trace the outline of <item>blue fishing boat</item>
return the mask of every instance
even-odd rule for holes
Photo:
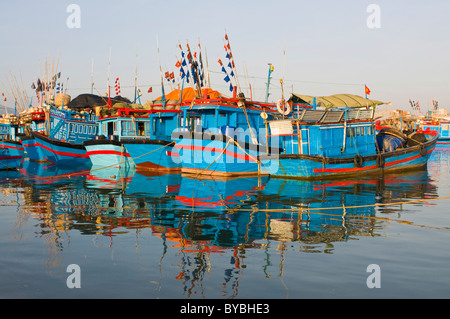
[[[173,171],[179,171],[181,168],[178,152],[175,148],[175,142],[172,138],[172,133],[187,125],[186,123],[194,124],[193,116],[188,117],[196,112],[192,109],[191,105],[196,99],[197,95],[197,91],[192,88],[185,88],[182,90],[176,89],[167,94],[156,99],[150,104],[149,120],[146,124],[146,130],[143,137],[133,138],[124,138],[122,142],[138,168],[149,170],[159,170],[168,172]],[[208,89],[205,91],[209,96],[216,97],[222,96],[216,91]]]
[[[121,165],[125,167],[135,167],[135,164],[121,140],[125,138],[138,138],[147,136],[149,124],[149,118],[147,114],[148,111],[128,108],[119,108],[113,109],[113,115],[110,110],[105,116],[100,116],[98,121],[99,129],[98,135],[94,139],[82,142],[93,165],[103,167],[108,166]]]
[[[450,121],[446,120],[442,121],[443,120],[428,120],[423,123],[421,132],[425,134],[430,135],[438,136],[438,141],[437,139],[436,147],[443,147],[445,148],[450,147]]]
[[[278,145],[285,151],[281,154],[261,154],[259,158],[261,162],[262,169],[267,171],[274,176],[304,179],[316,179],[339,178],[346,176],[357,175],[380,174],[388,172],[418,169],[425,167],[432,151],[435,147],[438,137],[428,138],[423,134],[417,133],[407,136],[393,129],[385,129],[376,134],[374,119],[374,112],[375,106],[384,103],[355,96],[343,95],[340,99],[353,98],[358,103],[342,103],[336,102],[324,109],[303,110],[294,114],[293,118],[268,121],[270,132],[269,136],[272,145]]]
[[[24,150],[23,146],[21,142],[16,135],[19,125],[14,123],[10,120],[4,119],[3,123],[0,123],[0,170],[18,169],[24,156]]]
[[[247,100],[242,94],[237,95],[235,89],[233,98],[199,99],[183,110],[183,116],[185,120],[177,131],[172,134],[172,138],[176,142],[175,149],[178,151],[182,172],[188,174],[202,174],[218,176],[234,176],[253,175],[261,173],[258,157],[260,153],[276,153],[280,151],[279,147],[271,148],[268,144],[265,132],[267,128],[265,120],[262,116],[275,115],[277,108],[275,104],[264,103]]]
[[[35,139],[36,143],[41,150],[45,159],[53,163],[60,165],[82,165],[91,164],[90,160],[82,143],[87,140],[95,138],[98,134],[98,117],[93,113],[81,113],[63,109],[50,108],[49,114],[50,124],[49,134],[42,133],[33,131],[32,134]]]
[[[169,143],[170,134],[177,124],[177,120],[178,110],[139,109],[125,108],[114,109],[116,114],[99,118],[99,135],[94,140],[86,141],[83,143],[94,166],[100,166],[123,165],[127,167],[135,167],[148,168],[152,166],[165,168],[171,164],[166,161],[172,159],[167,155],[154,152],[156,146],[161,148],[161,144]]]
[[[34,137],[31,133],[32,131],[41,132],[45,132],[46,114],[44,108],[40,107],[30,107],[26,113],[20,115],[20,119],[24,126],[24,131],[25,135],[21,137],[21,139],[26,155],[30,160],[40,162],[45,162],[46,160],[43,153],[41,148],[38,145]]]

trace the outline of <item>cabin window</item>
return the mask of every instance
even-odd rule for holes
[[[138,135],[140,136],[144,136],[145,134],[145,123],[143,122],[137,122],[138,131]]]

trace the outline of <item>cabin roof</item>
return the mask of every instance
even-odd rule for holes
[[[313,106],[314,101],[313,101],[315,97],[316,101],[316,106],[329,107],[337,108],[338,107],[365,107],[369,106],[387,104],[387,103],[381,101],[369,99],[356,95],[348,94],[339,94],[328,96],[322,96],[318,97],[306,95],[296,94],[292,94],[288,102],[301,103],[306,103]]]

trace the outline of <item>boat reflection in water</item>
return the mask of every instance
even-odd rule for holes
[[[238,281],[247,266],[246,255],[261,256],[259,263],[266,275],[271,262],[270,254],[283,254],[287,246],[298,246],[298,252],[332,253],[336,242],[343,242],[365,236],[381,236],[386,219],[379,216],[403,210],[402,205],[382,205],[386,203],[401,202],[437,197],[436,189],[429,177],[426,170],[407,175],[386,176],[374,179],[327,181],[311,181],[289,180],[264,177],[249,177],[226,180],[200,179],[174,174],[159,175],[145,171],[137,171],[133,168],[112,167],[71,170],[55,166],[30,162],[21,171],[27,188],[24,208],[42,220],[42,234],[57,253],[49,257],[54,265],[60,259],[55,256],[63,253],[62,232],[77,231],[84,235],[117,236],[135,231],[138,237],[145,229],[160,239],[163,249],[162,258],[178,259],[178,268],[169,268],[171,278],[181,281],[188,296],[200,290],[204,276],[208,274],[214,261],[229,257],[229,263],[218,262],[217,267],[224,268],[224,295],[232,297],[237,295]],[[217,259],[209,258],[216,252]],[[283,270],[282,263],[278,269]]]

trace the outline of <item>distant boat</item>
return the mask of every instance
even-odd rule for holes
[[[429,135],[435,135],[439,137],[436,144],[437,147],[450,147],[450,120],[427,120],[422,125],[422,133]]]
[[[283,149],[283,154],[260,154],[259,158],[263,169],[274,176],[304,179],[316,179],[339,178],[348,176],[363,175],[418,169],[425,167],[430,156],[436,145],[437,137],[427,139],[424,134],[417,133],[408,137],[393,129],[385,129],[376,134],[373,108],[369,99],[367,107],[341,107],[340,105],[326,109],[304,110],[296,114],[291,118],[269,121],[271,145],[277,145]]]
[[[0,170],[19,169],[24,155],[24,150],[23,146],[21,142],[16,135],[19,125],[11,122],[10,120],[4,120],[3,123],[0,123],[0,138],[1,136],[0,145]]]

